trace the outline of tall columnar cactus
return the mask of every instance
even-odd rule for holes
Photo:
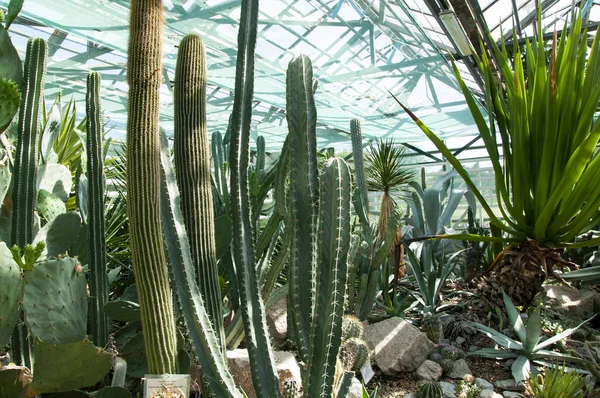
[[[12,244],[22,248],[33,241],[35,224],[34,211],[37,194],[36,184],[37,174],[37,166],[39,154],[38,136],[40,132],[41,114],[43,106],[43,94],[47,60],[47,44],[43,39],[31,38],[27,45],[24,73],[24,85],[19,113],[18,138],[13,175],[13,212],[11,238]],[[31,366],[30,346],[28,342],[26,329],[23,325],[14,331],[12,347],[14,362]]]
[[[363,154],[363,147],[362,128],[360,119],[352,118],[350,124],[351,137],[354,165],[354,173],[358,187],[362,195],[363,201],[363,205],[366,210],[365,214],[368,222],[369,218],[369,206],[368,191],[365,176]]]
[[[220,338],[220,345],[224,348],[223,319],[221,307],[222,303],[219,285],[216,252],[211,174],[206,119],[206,99],[207,67],[205,49],[202,39],[196,35],[186,35],[180,43],[176,66],[174,93],[175,121],[174,140],[174,152],[177,181],[181,195],[181,206],[197,277],[203,299],[212,322]]]
[[[264,175],[265,171],[266,145],[264,136],[258,136],[256,142],[257,147],[256,162],[256,171],[257,175],[261,180]]]
[[[230,159],[231,213],[233,225],[233,251],[237,274],[242,315],[251,364],[251,372],[257,396],[280,397],[279,384],[275,369],[272,351],[267,334],[264,305],[261,297],[255,263],[254,237],[248,186],[249,150],[253,90],[254,86],[254,62],[258,14],[258,0],[243,0],[241,6],[241,17],[239,30],[234,102],[231,120],[231,138]]]
[[[334,392],[337,358],[341,342],[343,310],[347,273],[347,254],[350,248],[350,212],[351,180],[349,167],[342,159],[331,158],[325,167],[320,188],[316,156],[316,111],[314,100],[312,65],[309,57],[301,56],[290,61],[287,77],[287,114],[291,143],[291,190],[292,202],[290,214],[291,220],[292,256],[289,281],[290,285],[289,300],[295,336],[301,358],[307,364],[303,373],[304,394],[311,397],[330,397]],[[340,377],[345,386],[352,378]],[[346,391],[347,387],[341,386],[339,391]]]
[[[304,55],[292,60],[288,66],[286,87],[288,127],[290,131],[291,155],[290,167],[291,173],[290,193],[292,202],[291,211],[292,224],[291,233],[291,261],[289,283],[290,290],[288,300],[294,334],[297,340],[300,357],[303,362],[308,363],[310,334],[314,307],[313,294],[316,288],[317,240],[317,225],[319,206],[319,193],[318,170],[316,151],[316,110],[312,86],[313,77],[311,60]]]
[[[90,275],[89,284],[91,299],[90,311],[92,340],[98,347],[105,347],[108,341],[109,327],[109,322],[104,312],[103,307],[108,300],[109,288],[106,260],[106,248],[104,202],[104,188],[105,178],[103,166],[103,149],[102,142],[103,134],[102,113],[100,99],[100,74],[91,71],[87,78],[86,111],[86,123],[87,130],[86,151],[87,155],[88,193],[89,248],[90,258]]]
[[[160,214],[160,162],[159,139],[159,94],[162,72],[162,42],[163,6],[161,0],[131,0],[130,29],[127,66],[129,89],[127,133],[127,178],[128,212],[132,245],[132,258],[137,286],[146,351],[150,373],[174,373],[176,369],[176,342],[174,317],[163,243]]]

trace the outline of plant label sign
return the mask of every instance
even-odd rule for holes
[[[190,375],[176,374],[168,374],[164,375],[145,375],[144,382],[144,398],[155,398],[168,396],[175,398],[187,398],[190,394]]]
[[[360,369],[361,374],[365,385],[367,385],[371,379],[375,376],[375,373],[373,369],[370,361],[367,361]]]

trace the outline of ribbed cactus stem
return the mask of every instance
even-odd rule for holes
[[[191,252],[201,293],[210,318],[220,339],[220,346],[224,347],[223,319],[221,306],[222,302],[218,277],[214,223],[214,216],[209,149],[206,120],[206,98],[207,68],[205,48],[201,37],[192,34],[184,37],[180,44],[176,64],[174,94],[175,120],[174,127],[174,153],[177,181],[181,197],[181,207],[190,245]]]
[[[100,75],[94,71],[87,76],[86,115],[87,138],[86,142],[88,187],[88,205],[90,270],[89,286],[91,299],[90,311],[92,340],[96,346],[105,347],[108,341],[109,327],[109,322],[104,312],[103,307],[108,300],[109,288],[106,260],[106,250],[104,204],[104,184],[105,178],[103,166],[103,147],[102,142],[103,134],[102,113],[100,99]]]
[[[249,149],[254,81],[254,65],[258,15],[258,0],[242,0],[239,32],[234,101],[231,119],[230,167],[231,205],[231,216],[233,224],[233,255],[237,271],[239,293],[246,340],[250,358],[252,378],[257,397],[280,397],[279,384],[275,368],[272,351],[267,333],[264,305],[261,296],[256,269],[253,224],[251,220],[251,210],[249,197],[248,176],[250,148]]]
[[[369,218],[369,206],[368,191],[366,181],[364,168],[363,147],[362,128],[360,119],[352,118],[350,124],[351,137],[354,165],[354,173],[358,187],[362,194],[363,200],[363,204],[366,210],[367,221]]]
[[[18,137],[13,174],[13,189],[12,193],[13,209],[11,239],[12,244],[22,248],[33,241],[35,224],[34,212],[37,196],[36,179],[39,153],[38,136],[40,132],[41,114],[43,107],[44,82],[47,62],[47,44],[43,39],[33,38],[28,40],[24,70],[24,84],[19,112]],[[13,334],[13,359],[15,363],[31,366],[31,348],[27,338],[27,331],[24,325],[17,328]]]
[[[317,281],[314,301],[315,305],[313,325],[310,332],[311,336],[307,369],[309,376],[309,383],[305,390],[310,397],[332,397],[336,363],[341,341],[347,271],[347,256],[350,244],[350,218],[351,174],[348,166],[341,158],[332,158],[326,166],[322,178],[319,229],[319,259],[316,276]]]
[[[290,266],[288,307],[291,314],[293,329],[301,360],[308,363],[310,332],[313,314],[313,300],[316,289],[317,239],[317,225],[319,205],[319,194],[318,171],[316,152],[316,109],[314,100],[312,64],[310,59],[304,55],[295,58],[290,62],[287,71],[286,91],[287,113],[291,150],[290,168],[291,172],[290,194],[292,202],[290,214],[292,219],[291,238],[291,262]]]
[[[137,286],[146,352],[150,372],[156,374],[174,373],[176,369],[176,342],[174,317],[163,243],[160,214],[160,162],[159,139],[159,92],[162,79],[162,42],[163,6],[161,0],[131,0],[130,29],[127,66],[129,89],[127,133],[127,191],[133,267]]]
[[[264,174],[265,163],[266,153],[266,142],[264,136],[258,136],[256,142],[257,147],[256,164],[256,170],[257,174],[261,179]]]

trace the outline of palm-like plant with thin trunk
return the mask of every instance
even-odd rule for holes
[[[391,140],[386,140],[380,139],[376,144],[371,146],[366,155],[365,175],[368,189],[372,191],[384,192],[380,208],[380,215],[377,230],[379,235],[383,240],[388,219],[396,205],[391,193],[402,191],[415,176],[415,172],[406,167],[406,151],[405,147],[397,145]]]

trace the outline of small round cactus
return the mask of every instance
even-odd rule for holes
[[[299,392],[298,383],[293,379],[288,379],[284,381],[282,394],[283,398],[296,398],[299,396]]]
[[[0,132],[7,128],[13,118],[18,111],[21,97],[20,91],[18,85],[12,80],[5,78],[0,78]]]
[[[356,317],[352,315],[348,314],[344,316],[342,326],[342,341],[348,340],[352,338],[357,338],[362,339],[364,330],[363,326],[360,320]]]
[[[342,344],[340,352],[340,356],[344,369],[357,371],[365,364],[369,357],[369,348],[364,340],[357,338],[351,338]]]
[[[447,374],[452,372],[454,365],[454,360],[450,359],[444,359],[439,362],[439,363],[442,368],[444,374]]]
[[[439,383],[435,382],[421,382],[415,397],[420,398],[443,398],[444,394],[442,389]]]
[[[424,316],[423,321],[423,328],[428,338],[434,343],[439,344],[442,336],[442,327],[440,317],[436,314],[431,313]]]

